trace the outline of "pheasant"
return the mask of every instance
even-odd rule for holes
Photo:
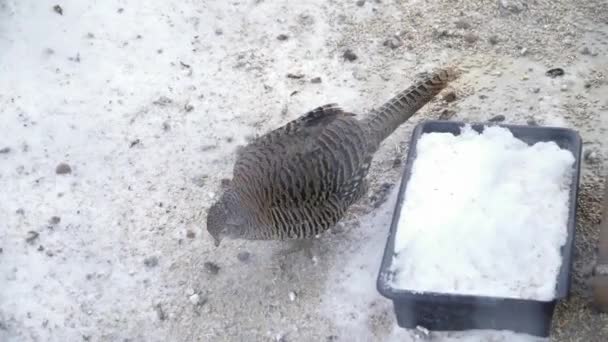
[[[360,120],[353,114],[345,111],[335,104],[329,104],[318,107],[279,128],[269,132],[253,141],[238,152],[232,179],[217,202],[210,207],[207,214],[207,230],[214,240],[215,246],[219,246],[223,238],[257,240],[292,240],[311,239],[335,225],[345,214],[347,210],[365,194],[368,187],[366,179],[373,156],[384,139],[439,93],[457,74],[456,69],[446,68],[424,74],[421,79]]]

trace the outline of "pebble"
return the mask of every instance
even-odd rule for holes
[[[291,302],[292,300],[292,302],[296,300],[297,296],[297,295],[294,291],[290,291],[288,295],[290,300]]]
[[[529,80],[529,76],[526,74],[525,73],[522,77],[522,80],[526,81],[524,80]]]
[[[250,253],[246,251],[242,251],[237,254],[237,259],[241,262],[248,262],[250,258],[251,254]]]
[[[215,34],[217,35],[221,35],[223,34],[223,30],[220,28],[216,28],[215,30]]]
[[[582,55],[590,55],[591,53],[590,49],[586,46],[584,46],[580,48],[579,51]]]
[[[530,88],[530,92],[534,93],[536,94],[540,92],[540,88],[538,87],[533,87],[535,88]]]
[[[568,86],[566,84],[562,84],[560,88],[561,91],[566,91],[568,90]]]
[[[6,154],[10,152],[11,150],[11,148],[9,147],[5,147],[1,149],[0,150],[0,154]]]
[[[166,320],[167,317],[163,309],[161,304],[159,303],[154,306],[157,316],[160,321],[162,321]]]
[[[467,21],[463,20],[457,20],[455,23],[455,27],[459,29],[469,29],[471,26]]]
[[[199,294],[195,293],[189,297],[189,301],[194,305],[198,305],[200,302],[200,298]]]
[[[31,244],[38,239],[39,235],[39,233],[35,231],[28,231],[28,232],[25,239],[27,243],[29,243]]]
[[[527,48],[522,48],[520,51],[520,55],[525,56],[527,54],[528,50]]]
[[[455,115],[455,111],[447,109],[445,109],[440,113],[439,118],[439,120],[447,120],[454,116]]]
[[[476,42],[479,38],[478,36],[472,33],[468,33],[463,36],[463,37],[466,42],[471,44]]]
[[[288,35],[284,34],[280,34],[275,38],[280,41],[284,41],[288,39],[289,37]]]
[[[59,5],[55,5],[53,8],[53,9],[57,14],[62,15],[63,15],[63,10],[61,6]]]
[[[311,79],[310,82],[316,84],[321,83],[322,81],[321,77],[315,77]]]
[[[489,37],[488,41],[491,45],[495,45],[498,44],[499,40],[497,36],[494,35]]]
[[[503,15],[509,14],[510,13],[517,14],[523,11],[524,8],[522,3],[520,1],[516,0],[498,0],[498,3],[499,9]]]
[[[61,219],[61,218],[57,216],[54,216],[49,220],[50,224],[55,225],[60,223]]]
[[[448,91],[443,97],[444,100],[449,103],[452,102],[456,100],[456,95],[454,91]]]
[[[558,77],[559,76],[563,76],[565,73],[563,69],[561,68],[555,68],[548,70],[546,73],[546,75],[552,78]]]
[[[189,104],[185,104],[184,106],[184,110],[187,112],[192,112],[190,111],[194,110],[194,106],[188,103]]]
[[[66,163],[59,163],[61,164],[57,165],[56,170],[55,169],[56,174],[62,175],[71,173],[71,167]]]
[[[505,121],[506,117],[504,115],[500,114],[493,117],[488,120],[490,122],[501,122]]]
[[[395,49],[403,45],[403,44],[402,40],[398,37],[396,36],[394,36],[384,41],[383,45],[388,47],[392,49]]]
[[[538,124],[534,118],[530,118],[526,121],[527,125],[534,126],[538,126]]]
[[[219,273],[220,268],[217,264],[210,262],[205,262],[204,264],[204,268],[209,274],[216,275]]]
[[[598,163],[600,160],[598,152],[594,149],[589,149],[584,152],[584,158],[587,163],[592,164]]]
[[[159,257],[153,256],[151,257],[149,257],[145,258],[143,262],[146,267],[151,267],[149,268],[155,267],[157,266],[159,261],[158,258]]]
[[[366,1],[367,0],[357,0],[356,3],[357,6],[361,7],[365,5]]]
[[[194,239],[196,235],[194,231],[190,230],[187,230],[186,235],[187,238]]]
[[[350,49],[346,49],[343,54],[343,58],[348,61],[352,61],[351,62],[357,59],[359,57]]]

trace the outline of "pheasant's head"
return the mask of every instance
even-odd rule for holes
[[[220,245],[220,243],[224,237],[236,238],[242,236],[245,228],[245,221],[243,217],[243,211],[239,204],[238,197],[233,191],[229,190],[223,194],[221,198],[210,207],[207,214],[207,230],[214,239],[214,243],[216,247]]]

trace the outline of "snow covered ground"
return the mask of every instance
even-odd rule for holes
[[[503,114],[510,123],[534,122],[578,128],[583,136],[588,161],[585,165],[572,299],[560,307],[554,329],[554,341],[607,341],[608,318],[590,310],[587,283],[597,231],[597,197],[602,193],[597,178],[605,165],[606,145],[601,139],[608,127],[606,99],[608,4],[603,0],[571,1],[400,1],[172,0],[144,1],[108,0],[0,0],[0,341],[267,341],[412,341],[417,333],[395,328],[391,304],[376,292],[375,284],[402,163],[412,125],[426,118],[448,117],[473,122]],[[229,177],[236,147],[318,105],[333,102],[363,114],[409,84],[416,73],[446,62],[457,62],[466,72],[453,86],[457,101],[436,100],[389,138],[374,160],[369,197],[351,211],[341,227],[318,242],[319,259],[316,264],[300,254],[280,256],[281,243],[231,242],[215,249],[204,229],[205,212],[220,188],[220,179]],[[532,337],[503,332],[436,333],[427,338],[437,341],[527,341]],[[546,77],[545,70],[559,66],[567,72],[561,78]],[[349,48],[359,57],[349,62],[341,56]]]

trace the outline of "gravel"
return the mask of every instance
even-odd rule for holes
[[[55,170],[56,174],[60,175],[64,175],[69,174],[72,172],[71,166],[66,163],[61,163],[57,165]]]
[[[153,256],[145,258],[143,262],[146,267],[151,268],[158,266],[159,260],[157,256]]]
[[[220,267],[216,264],[212,262],[205,262],[204,264],[204,268],[206,272],[212,275],[216,275],[219,273],[220,269]]]

